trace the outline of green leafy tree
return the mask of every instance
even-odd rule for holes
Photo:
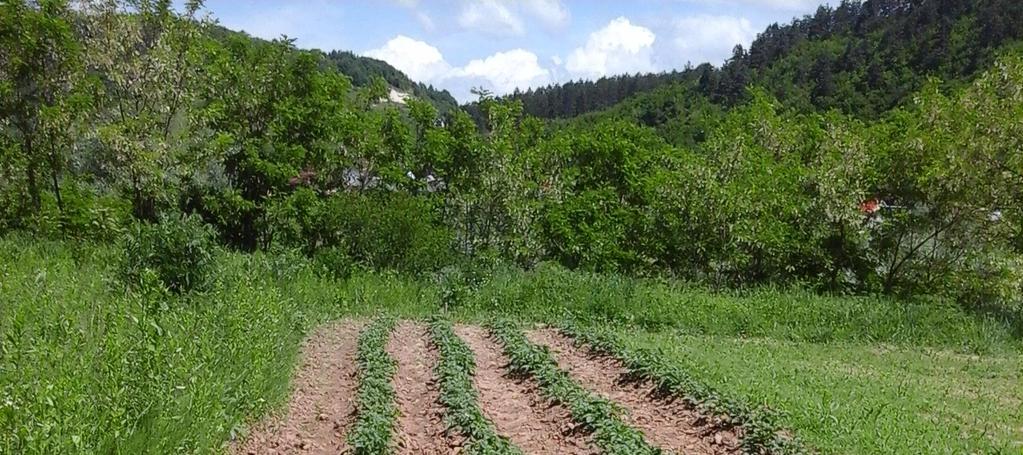
[[[41,208],[41,189],[44,169],[50,172],[50,185],[59,211],[64,209],[60,185],[73,141],[81,131],[82,114],[89,108],[89,102],[81,49],[74,30],[74,14],[67,2],[54,0],[31,2],[17,0],[0,4],[0,77],[4,82],[0,91],[0,111],[4,126],[0,131],[17,146],[8,145],[5,166],[9,169],[23,166],[29,203],[36,212]]]

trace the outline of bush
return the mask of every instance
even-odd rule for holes
[[[124,241],[124,255],[121,272],[129,286],[145,289],[154,279],[165,289],[177,294],[206,289],[212,278],[212,264],[217,246],[215,242],[215,231],[198,217],[185,215],[165,217],[155,224],[137,223]]]
[[[435,271],[452,262],[453,232],[437,220],[437,210],[428,199],[400,193],[342,193],[321,197],[310,190],[300,189],[286,198],[276,201],[269,211],[274,247],[299,248],[338,275],[345,276],[355,263],[376,269],[392,269],[419,275]]]

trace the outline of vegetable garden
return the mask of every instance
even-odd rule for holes
[[[722,399],[716,392],[649,356],[620,348],[608,334],[567,324],[560,330],[532,328],[507,320],[494,320],[481,326],[456,324],[436,315],[427,322],[409,320],[398,323],[391,317],[380,317],[363,326],[357,344],[339,345],[337,349],[355,349],[357,388],[348,396],[319,396],[326,401],[350,401],[353,406],[334,409],[354,409],[350,416],[307,415],[307,419],[344,421],[328,437],[346,441],[351,453],[443,453],[494,454],[558,453],[657,454],[680,453],[716,454],[749,453],[803,453],[806,449],[761,413],[739,402]],[[675,412],[696,415],[696,425],[662,426],[659,421],[639,422],[631,414],[634,403],[623,405],[613,400],[606,391],[591,390],[574,370],[566,370],[560,360],[569,355],[583,355],[590,370],[613,379],[623,390],[632,390],[636,383],[656,384],[655,392],[634,394],[643,406],[664,414]],[[333,447],[329,441],[311,441],[277,433],[272,424],[249,436],[240,446],[248,453],[273,450],[300,453],[311,447]],[[407,397],[393,386],[423,359],[434,359],[433,376],[425,384],[429,392]],[[526,386],[495,401],[480,400],[480,389],[502,391],[508,388],[489,388],[488,379],[498,377]],[[394,357],[387,349],[389,339],[401,341],[405,346],[425,342],[431,355]],[[552,407],[566,411],[541,419],[556,425],[533,425],[530,413],[508,416],[525,407],[537,412]],[[477,364],[478,353],[486,351],[500,355],[498,363]],[[347,330],[364,324],[345,320],[334,325],[334,330]],[[398,402],[417,403],[402,411],[415,415],[399,419]],[[411,442],[410,434],[425,435],[433,440]],[[519,422],[513,427],[507,426],[508,417]],[[251,440],[263,441],[264,446],[252,445]],[[426,403],[432,395],[439,403]],[[328,382],[346,378],[324,378]],[[481,369],[500,370],[480,373]]]

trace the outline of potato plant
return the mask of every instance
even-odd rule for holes
[[[359,370],[359,384],[356,396],[356,420],[348,436],[348,440],[354,454],[384,454],[393,452],[392,443],[395,425],[398,414],[392,380],[397,370],[397,363],[386,351],[386,346],[395,323],[393,319],[383,317],[376,320],[364,330],[359,339],[356,359]]]
[[[773,453],[796,454],[807,453],[807,449],[798,441],[788,437],[782,437],[784,433],[777,423],[775,413],[769,409],[755,408],[741,401],[724,396],[675,365],[666,361],[664,356],[654,352],[628,349],[610,331],[597,327],[585,327],[566,321],[560,328],[562,332],[580,344],[586,345],[595,351],[621,360],[630,373],[638,379],[650,381],[658,386],[660,392],[682,398],[701,411],[718,417],[728,423],[742,426],[742,448],[745,453]]]
[[[529,342],[518,327],[508,321],[497,321],[487,324],[491,334],[502,346],[505,353],[509,358],[511,372],[531,376],[537,380],[545,397],[568,408],[574,421],[587,431],[592,432],[596,444],[607,454],[618,455],[628,455],[659,454],[663,452],[647,443],[642,433],[626,424],[620,418],[622,411],[614,404],[588,391],[571,379],[567,373],[560,369],[548,350],[537,346]]]
[[[495,455],[521,455],[521,451],[510,443],[508,439],[497,434],[494,425],[484,415],[478,403],[478,395],[473,385],[474,371],[476,367],[473,353],[468,346],[455,334],[449,321],[441,318],[434,318],[430,324],[431,338],[440,353],[440,359],[435,368],[440,387],[440,400],[446,409],[446,418],[451,425],[457,428],[466,438],[464,448],[466,454]]]

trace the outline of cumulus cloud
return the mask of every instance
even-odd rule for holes
[[[648,28],[632,24],[626,17],[618,17],[603,28],[592,33],[583,47],[575,49],[566,61],[566,69],[579,77],[597,78],[608,75],[655,71],[652,59],[652,48],[657,36]]]
[[[569,10],[562,4],[560,0],[521,0],[520,4],[523,10],[538,20],[546,26],[550,28],[557,28],[565,26],[569,22],[570,16]]]
[[[532,86],[545,84],[550,82],[550,72],[539,64],[538,55],[523,49],[514,49],[504,52],[499,52],[483,59],[477,59],[470,61],[465,67],[455,70],[452,76],[472,78],[485,81],[499,94],[509,93],[518,88],[524,89]]]
[[[406,74],[415,81],[429,82],[442,80],[451,72],[451,68],[437,48],[425,42],[413,39],[403,35],[398,35],[387,42],[383,47],[365,52],[364,55],[385,61]]]
[[[748,48],[758,32],[747,18],[727,16],[697,15],[676,19],[673,24],[674,36],[672,42],[674,50],[681,59],[696,64],[707,62],[718,64],[730,57],[735,45],[740,44]]]
[[[509,93],[518,88],[523,89],[552,82],[551,72],[540,64],[538,56],[530,51],[520,48],[496,53],[485,58],[471,60],[463,67],[456,67],[449,64],[439,49],[423,41],[416,40],[403,35],[398,35],[390,40],[382,47],[364,52],[363,55],[385,61],[408,75],[412,80],[435,85],[441,83],[450,88],[456,97],[464,101],[470,98],[470,88],[479,86],[487,88],[500,95]]]
[[[473,1],[465,4],[458,17],[458,23],[464,28],[495,35],[521,35],[526,31],[521,19],[504,3],[497,0],[482,0],[480,1]]]

